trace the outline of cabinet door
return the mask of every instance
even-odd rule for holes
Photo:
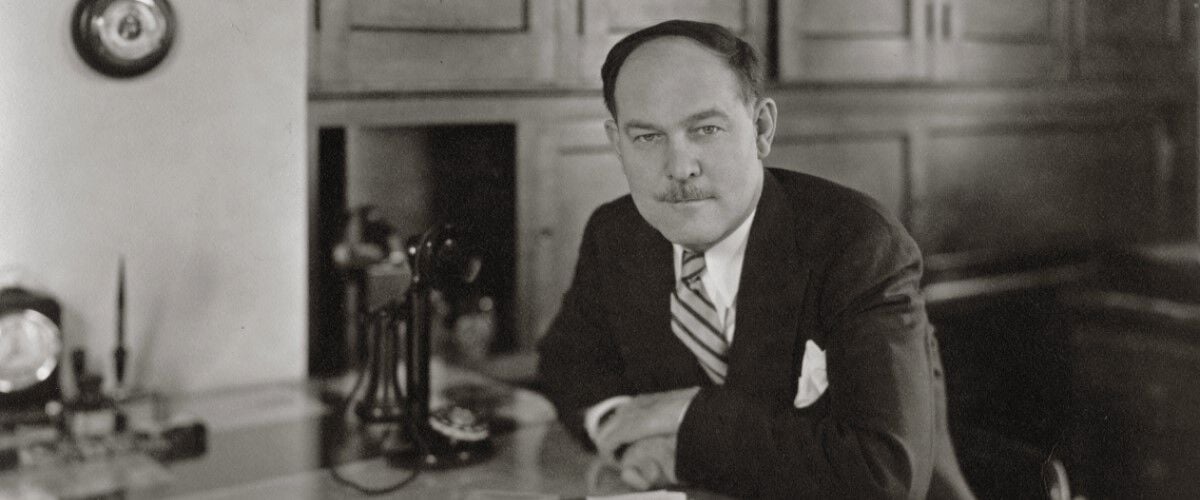
[[[1176,74],[1185,74],[1194,71],[1194,36],[1190,27],[1194,20],[1191,5],[1184,9],[1180,0],[1143,0],[1135,2],[1123,0],[1076,0],[1075,30],[1079,55],[1079,69],[1083,77],[1153,77]]]
[[[556,12],[559,3],[554,0],[492,0],[485,2],[466,0],[321,0],[317,22],[318,63],[317,90],[361,90],[484,89],[535,87],[552,85],[556,78],[558,27]]]
[[[921,216],[914,220],[914,235],[925,254],[983,251],[1006,255],[1088,247],[1092,245],[1139,243],[1156,240],[1164,230],[1168,214],[1173,144],[1158,119],[1129,115],[1055,121],[980,122],[929,127],[919,178],[923,180],[918,200]]]
[[[1063,79],[1069,75],[1068,0],[1009,0],[1002,2],[991,0],[937,0],[932,20],[937,26],[936,33],[934,75],[936,79],[965,81],[996,80]]]
[[[758,49],[766,65],[765,55],[768,23],[765,0],[640,0],[635,2],[620,0],[580,0],[577,25],[580,32],[576,73],[580,84],[598,88],[601,84],[600,69],[610,48],[623,37],[637,30],[669,19],[685,19],[715,23],[726,27]]]
[[[607,141],[602,118],[574,120],[551,124],[539,131],[537,159],[538,195],[533,202],[537,205],[531,218],[536,228],[536,240],[528,266],[532,288],[527,296],[530,307],[529,333],[535,337],[543,334],[561,305],[562,297],[572,280],[585,225],[592,212],[602,204],[629,192],[628,185],[617,158]]]
[[[891,134],[852,132],[805,134],[788,134],[776,136],[767,164],[822,177],[870,195],[896,217],[903,218],[906,206],[905,188],[907,181],[907,140],[901,133]]]
[[[933,34],[927,19],[930,11],[923,0],[779,0],[779,74],[783,81],[896,81],[922,79],[928,75],[929,40]]]

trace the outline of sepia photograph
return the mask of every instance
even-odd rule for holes
[[[1200,60],[1196,1],[1158,0],[0,0],[0,499],[444,499],[448,500],[969,499],[1190,499],[1200,495]]]

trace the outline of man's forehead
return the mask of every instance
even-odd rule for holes
[[[620,122],[673,122],[684,121],[700,113],[716,110],[727,115],[733,112],[732,103],[741,104],[742,96],[739,79],[734,71],[718,53],[690,39],[682,37],[665,37],[647,42],[633,51],[618,74],[613,91]]]

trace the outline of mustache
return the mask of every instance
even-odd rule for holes
[[[714,194],[693,184],[685,183],[673,183],[667,190],[654,194],[656,201],[674,203],[699,200],[703,199],[712,198]]]

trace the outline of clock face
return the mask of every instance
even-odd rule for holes
[[[163,11],[155,7],[153,3],[136,1],[111,2],[96,16],[91,19],[91,30],[98,34],[104,49],[117,58],[129,60],[134,60],[146,57],[162,46],[167,30],[167,23]]]
[[[77,49],[88,64],[100,72],[113,76],[123,77],[134,76],[150,70],[164,58],[173,40],[175,22],[173,12],[167,0],[79,0],[73,21],[73,36]]]
[[[6,312],[0,315],[0,393],[10,393],[27,388],[50,377],[54,372],[62,348],[60,332],[51,319],[36,311],[27,309]]]

